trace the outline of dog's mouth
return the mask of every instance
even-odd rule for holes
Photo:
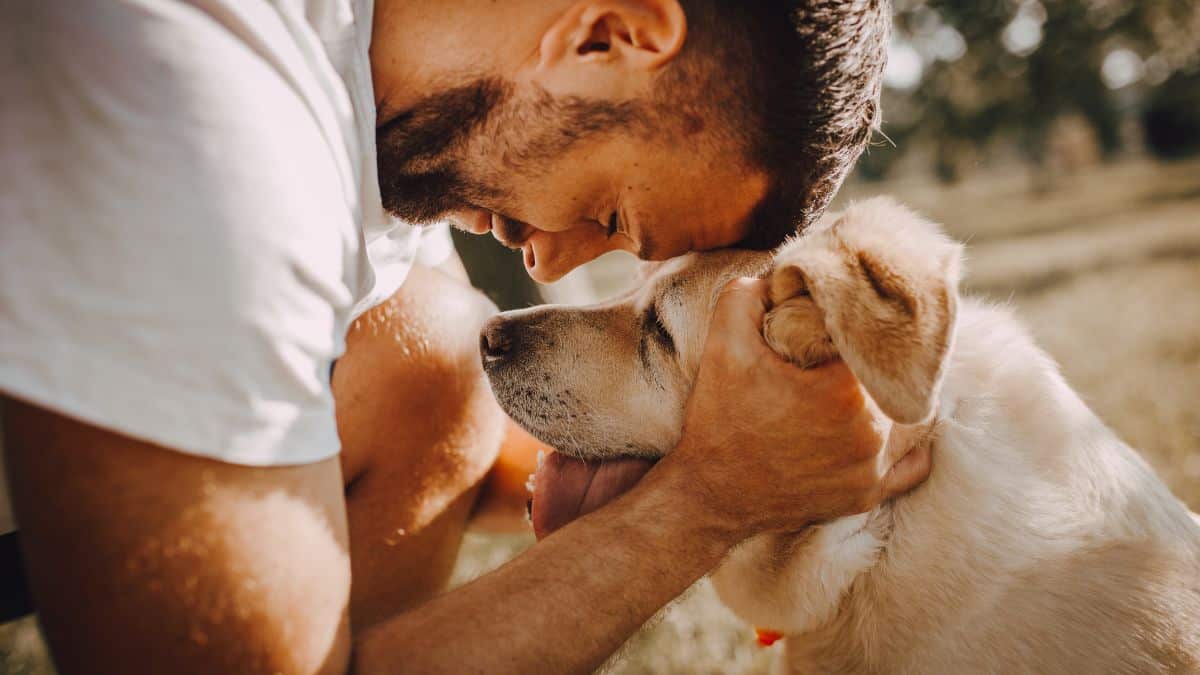
[[[597,462],[585,461],[552,451],[541,461],[533,478],[533,493],[530,514],[535,536],[540,540],[577,518],[596,510],[629,490],[652,468],[656,460],[630,457],[618,458]]]

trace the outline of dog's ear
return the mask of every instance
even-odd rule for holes
[[[840,355],[884,413],[902,425],[924,422],[933,412],[947,356],[953,344],[962,247],[944,236],[936,226],[889,199],[876,199],[851,206],[832,226],[805,233],[787,243],[776,253],[770,279],[771,310],[763,327],[768,341],[779,353],[807,368]]]

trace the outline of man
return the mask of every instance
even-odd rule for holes
[[[441,219],[522,249],[529,274],[545,282],[608,250],[623,249],[651,259],[737,244],[767,248],[820,213],[863,146],[874,122],[887,14],[882,2],[719,3],[714,0],[365,1],[262,4],[221,0],[6,4],[2,15],[0,190],[0,369],[8,478],[41,622],[61,673],[581,672],[594,668],[633,631],[746,537],[862,510],[921,481],[928,457],[887,457],[853,378],[841,366],[803,373],[776,359],[760,338],[763,289],[751,279],[731,285],[720,301],[679,447],[627,494],[559,531],[500,570],[438,597],[505,428],[479,373],[475,331],[487,308],[459,280],[418,264],[418,231],[385,215],[424,225]]]

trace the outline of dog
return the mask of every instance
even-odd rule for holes
[[[563,474],[590,470],[592,487],[607,481],[616,487],[587,492],[619,493],[676,444],[715,301],[726,281],[738,276],[767,277],[771,304],[763,325],[764,338],[777,353],[804,368],[841,358],[858,379],[875,413],[890,426],[888,443],[931,444],[934,468],[923,486],[870,512],[835,520],[799,533],[766,533],[740,544],[710,576],[720,597],[740,618],[785,635],[781,666],[793,673],[1200,673],[1200,519],[1172,495],[1147,464],[1094,415],[1007,309],[958,294],[963,249],[933,224],[885,197],[852,205],[832,224],[799,234],[773,253],[745,251],[696,252],[658,265],[635,289],[591,308],[547,306],[497,315],[482,329],[482,359],[498,402],[516,421],[557,450],[539,469],[534,482],[533,525],[541,535],[580,514],[579,495],[560,496]]]

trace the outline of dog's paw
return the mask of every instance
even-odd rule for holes
[[[764,319],[763,334],[769,346],[778,354],[802,368],[811,368],[827,362],[837,357],[837,349],[825,326],[824,319],[809,290],[808,283],[800,266],[786,263],[782,264],[777,263],[768,277],[771,308]]]

